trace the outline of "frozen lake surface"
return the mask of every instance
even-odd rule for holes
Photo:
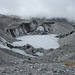
[[[35,57],[33,55],[29,54],[28,55],[25,51],[18,49],[12,48],[14,49],[10,49],[14,52],[19,53],[26,56],[31,57]]]
[[[12,45],[17,46],[22,46],[28,44],[32,45],[33,47],[38,48],[43,47],[41,48],[47,49],[54,48],[54,49],[59,47],[58,38],[54,37],[57,35],[52,34],[50,35],[35,35],[23,36],[16,39],[21,40],[23,41],[13,42]],[[33,55],[29,54],[28,55],[25,51],[18,49],[13,48],[12,50],[11,48],[12,51],[15,52],[19,53],[26,56],[33,57],[35,57]],[[11,49],[9,48],[10,47],[4,46],[0,41],[0,46],[1,48],[5,48],[9,50]],[[41,56],[43,56],[43,53],[37,52],[36,55]],[[5,44],[5,41],[4,42]]]
[[[50,35],[33,35],[23,36],[16,39],[21,40],[23,41],[13,42],[12,45],[17,46],[22,46],[28,44],[32,45],[33,47],[38,48],[43,47],[41,48],[47,49],[54,48],[55,49],[59,47],[58,38],[54,37],[57,35],[53,34]]]

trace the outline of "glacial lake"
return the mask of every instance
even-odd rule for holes
[[[46,49],[54,48],[55,49],[59,47],[58,38],[54,37],[57,35],[53,34],[49,34],[51,35],[29,35],[16,38],[17,39],[22,41],[17,41],[12,43],[12,45],[17,46],[22,46],[28,44],[32,45],[34,48],[41,48],[39,47]]]

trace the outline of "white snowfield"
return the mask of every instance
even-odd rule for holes
[[[22,46],[28,44],[32,45],[34,48],[41,48],[39,47],[46,49],[54,48],[55,49],[59,47],[58,38],[54,37],[57,35],[54,34],[50,34],[52,35],[35,35],[23,36],[16,39],[22,40],[23,41],[13,42],[12,45],[17,46]]]

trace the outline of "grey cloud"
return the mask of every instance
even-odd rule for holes
[[[74,19],[75,21],[75,14],[74,16],[75,10],[74,11],[75,7],[75,0],[0,0],[0,13],[5,14],[15,15],[19,15],[19,16],[27,18],[28,17],[45,17],[49,18],[54,17],[65,17],[70,19]]]

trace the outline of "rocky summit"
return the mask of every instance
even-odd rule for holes
[[[42,19],[38,18],[26,19],[22,19],[19,17],[15,17],[0,14],[0,75],[75,75],[75,22],[68,21],[68,20],[64,18]],[[22,39],[16,39],[23,36],[38,35],[42,36],[43,35],[53,35],[51,34],[55,34],[55,36],[51,38],[52,40],[56,41],[55,38],[56,38],[59,40],[57,41],[59,45],[58,48],[53,48],[45,49],[41,47],[37,48],[34,46],[36,45],[35,43],[33,47],[30,43],[26,43],[25,45],[16,45],[18,44],[13,45],[12,43],[17,42],[22,42]],[[41,38],[40,40],[46,41],[46,39]],[[52,41],[49,44],[53,44]],[[47,38],[47,43],[49,42]],[[34,42],[34,39],[31,41]],[[48,44],[47,44],[46,44],[43,46],[48,45]],[[28,40],[25,38],[24,38],[24,39]],[[37,36],[36,38],[38,38]],[[37,42],[38,44],[38,41]]]

